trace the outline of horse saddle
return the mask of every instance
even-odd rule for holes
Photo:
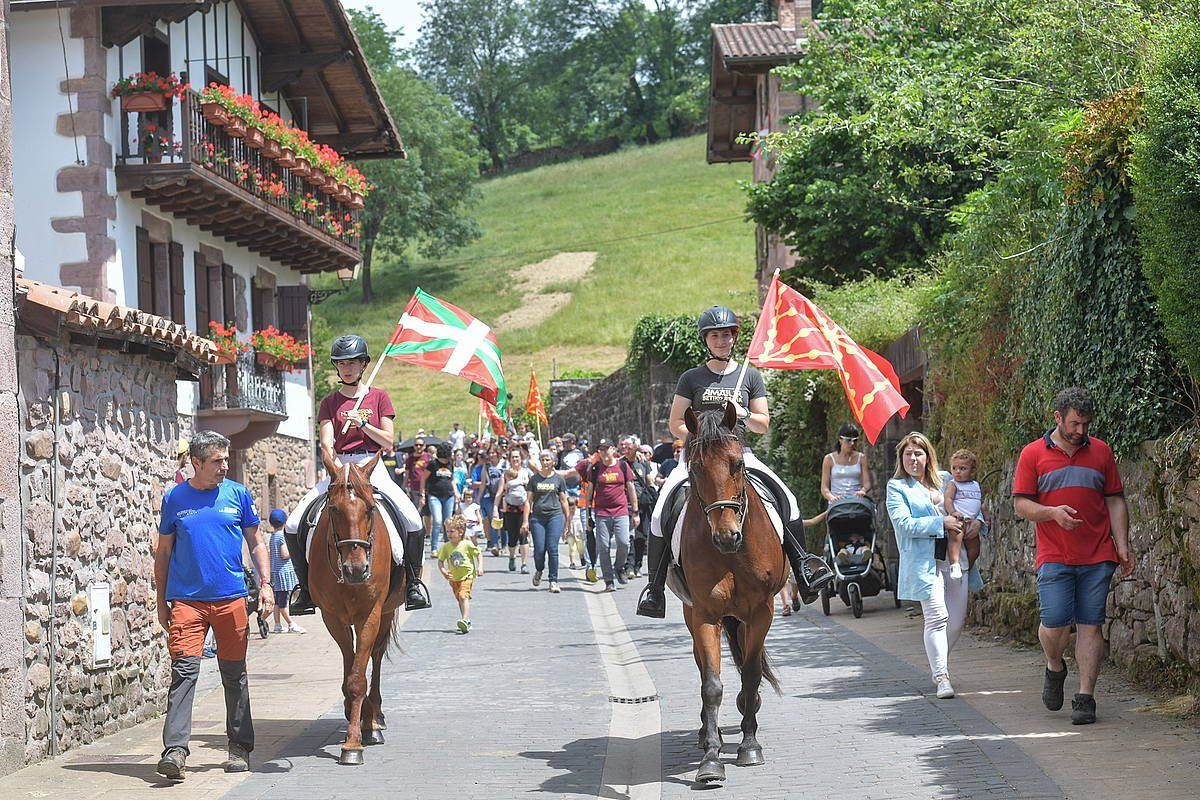
[[[667,585],[680,600],[688,606],[692,603],[681,561],[682,535],[683,520],[690,489],[690,479],[686,479],[675,486],[669,496],[665,498],[661,529],[671,534],[671,562],[668,569]],[[763,502],[777,534],[782,542],[783,530],[783,518],[779,509],[791,510],[785,494],[768,479],[753,470],[747,470],[747,476],[751,486]]]
[[[392,500],[376,488],[372,487],[376,503],[384,512],[383,517],[391,545],[393,562],[397,564],[403,563],[403,544],[398,533],[405,529],[400,510]],[[309,548],[310,541],[309,534],[316,529],[317,524],[328,502],[327,491],[316,498],[302,517],[297,532],[299,542],[311,560],[311,554]]]

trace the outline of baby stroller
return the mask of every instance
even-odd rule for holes
[[[863,610],[863,598],[876,596],[884,589],[890,589],[895,596],[896,591],[882,562],[882,557],[877,549],[874,524],[875,510],[873,503],[865,497],[853,496],[839,499],[830,505],[826,517],[825,556],[834,573],[834,581],[821,590],[822,612],[827,616],[831,614],[830,601],[835,594],[850,608],[855,618],[861,617]],[[839,560],[838,555],[843,549],[850,551]],[[899,598],[895,598],[896,607],[900,606]]]
[[[252,614],[257,616],[257,626],[261,639],[267,638],[269,631],[268,621],[261,612],[259,601],[260,585],[253,571],[244,565],[244,577],[249,595],[246,600],[248,617]]]

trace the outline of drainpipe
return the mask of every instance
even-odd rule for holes
[[[58,755],[57,726],[58,719],[56,673],[57,653],[56,631],[57,609],[56,597],[58,532],[61,521],[59,495],[60,397],[61,367],[58,346],[52,348],[55,364],[51,406],[51,420],[53,435],[50,471],[50,498],[52,505],[50,584],[50,611],[48,623],[48,654],[49,680],[48,699],[49,735],[49,753],[51,757]]]

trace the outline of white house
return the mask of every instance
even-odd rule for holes
[[[296,502],[314,479],[311,370],[288,371],[261,362],[252,351],[206,371],[208,323],[234,324],[243,335],[272,326],[308,341],[311,274],[331,272],[350,280],[361,258],[356,229],[362,201],[320,171],[235,132],[201,108],[197,91],[215,82],[248,97],[349,160],[403,156],[401,143],[339,0],[12,0],[9,31],[18,308],[17,357],[22,423],[22,511],[27,542],[25,628],[20,633],[0,627],[0,645],[15,634],[24,650],[22,681],[0,680],[0,704],[11,709],[13,686],[19,686],[28,715],[25,742],[0,739],[0,764],[16,749],[25,763],[152,715],[164,697],[149,677],[162,669],[162,642],[150,634],[147,562],[153,546],[152,510],[173,475],[174,441],[198,429],[219,430],[233,440],[232,477],[249,485],[263,513]],[[109,95],[118,80],[142,72],[179,76],[193,87],[159,109],[129,111]],[[111,603],[114,641],[104,659],[86,623],[92,601]]]

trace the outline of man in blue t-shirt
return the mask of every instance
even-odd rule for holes
[[[229,756],[225,772],[246,772],[254,741],[245,662],[248,641],[247,592],[242,556],[244,541],[249,547],[262,580],[258,599],[263,615],[272,613],[274,602],[267,549],[257,536],[260,521],[247,487],[226,478],[230,441],[216,432],[198,432],[190,441],[189,454],[195,475],[172,488],[163,499],[154,567],[159,622],[167,632],[172,675],[163,734],[164,749],[156,772],[174,780],[183,776],[191,730],[193,701],[205,636],[211,627],[216,638],[218,664],[225,692]]]

